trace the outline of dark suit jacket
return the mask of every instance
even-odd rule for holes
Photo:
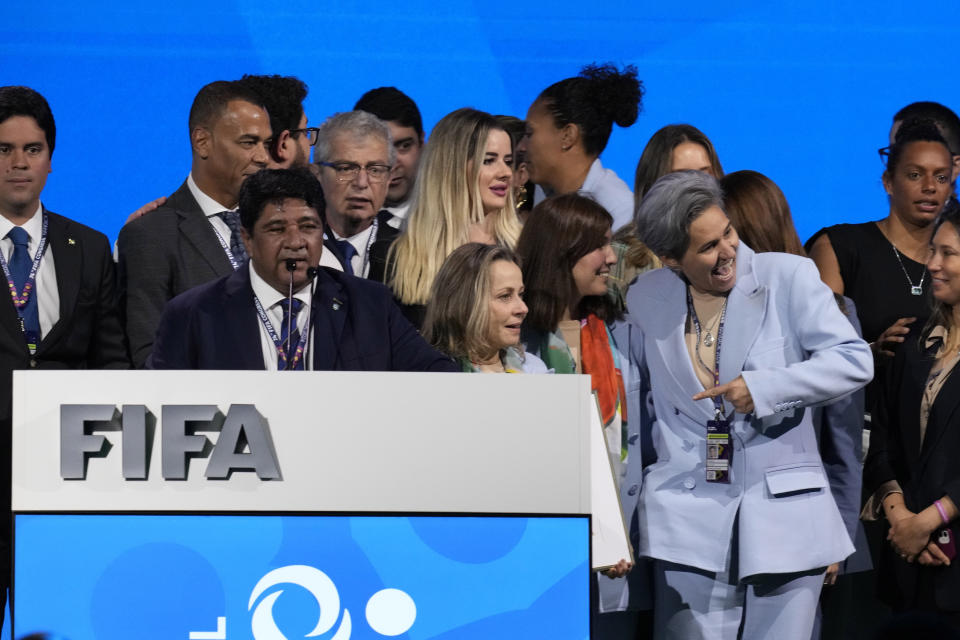
[[[370,257],[369,261],[370,267],[367,279],[375,282],[386,283],[386,266],[388,251],[394,240],[399,236],[400,232],[387,223],[393,216],[385,210],[381,210],[378,214],[378,228],[377,235],[370,247]],[[333,254],[342,266],[345,262],[343,255],[330,234],[324,242],[324,250]]]
[[[0,442],[4,452],[0,456],[0,519],[8,519],[10,506],[10,465],[12,373],[15,369],[75,369],[130,368],[119,314],[114,267],[108,240],[102,233],[54,213],[48,212],[49,219],[47,251],[53,255],[59,299],[59,319],[47,334],[43,336],[35,354],[31,357],[20,330],[17,313],[9,294],[0,297],[0,382]],[[8,531],[6,526],[0,526],[0,546],[8,540]],[[6,574],[0,567],[0,582],[5,581]],[[6,562],[6,556],[0,552],[0,562]]]
[[[191,288],[231,273],[233,269],[212,228],[185,182],[164,204],[154,211],[123,226],[118,237],[120,287],[126,327],[134,366],[142,367],[151,351],[159,319],[167,302],[175,296]]]
[[[318,370],[416,371],[461,371],[453,361],[430,347],[401,314],[385,286],[322,267],[318,276],[313,317],[313,369]],[[168,304],[160,323],[154,349],[147,366],[160,369],[264,370],[259,321],[254,304],[249,269],[245,266],[230,275],[182,294]]]
[[[870,449],[865,466],[864,484],[871,493],[888,480],[896,479],[902,487],[907,508],[915,514],[946,494],[960,506],[960,378],[960,372],[955,368],[944,383],[930,411],[926,433],[921,447],[919,431],[920,406],[924,387],[934,360],[934,354],[921,348],[922,328],[916,322],[896,355],[885,380],[883,399],[872,420]],[[911,605],[916,594],[917,580],[933,580],[937,608],[953,612],[960,611],[960,562],[955,561],[948,567],[926,568],[916,563],[910,564],[903,560],[885,542],[880,560],[880,577],[881,595],[894,606]],[[954,539],[960,534],[960,521],[951,523]]]
[[[30,355],[19,327],[17,312],[8,293],[0,302],[0,357],[3,361],[0,370],[0,416],[9,418],[11,414],[11,382],[13,369],[64,369],[129,368],[117,300],[115,273],[108,240],[103,234],[81,224],[49,211],[48,248],[54,258],[59,300],[59,320],[42,339],[34,356]]]

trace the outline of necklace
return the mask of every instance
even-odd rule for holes
[[[722,317],[725,310],[726,302],[725,298],[721,310],[715,317],[712,327],[707,327],[703,339],[703,343],[705,347],[709,348],[713,347],[716,341],[716,338],[713,332],[715,331],[719,324],[720,318]]]
[[[703,346],[709,349],[713,347],[717,342],[717,338],[713,333],[719,326],[725,315],[726,305],[729,298],[725,298],[719,312],[716,316],[712,328],[705,328],[705,332],[702,337]],[[691,296],[690,303],[693,319],[697,332],[697,342],[695,350],[698,359],[701,365],[708,371],[712,372],[712,369],[705,364],[700,356],[701,328],[695,306]]]
[[[914,285],[902,261],[900,253],[894,244],[890,243],[899,264],[910,286],[910,293],[915,296],[921,296],[923,293],[923,284],[927,271],[926,266],[924,266],[921,278],[918,284]]]

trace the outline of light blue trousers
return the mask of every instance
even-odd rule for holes
[[[817,605],[826,568],[800,573],[753,575],[746,581],[738,580],[735,572],[711,573],[692,567],[657,560],[654,564],[654,637],[660,640],[734,640],[740,638],[747,640],[810,640]]]

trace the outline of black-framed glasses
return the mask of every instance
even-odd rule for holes
[[[365,172],[370,183],[381,183],[387,180],[391,172],[391,167],[384,164],[369,164],[364,167],[356,163],[346,162],[317,162],[320,166],[332,168],[335,173],[337,182],[344,183],[353,182],[359,175],[362,168]]]
[[[315,127],[309,127],[307,128],[290,130],[290,135],[300,134],[304,134],[308,140],[310,147],[315,146],[318,139],[319,128]]]

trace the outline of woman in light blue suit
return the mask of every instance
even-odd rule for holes
[[[659,178],[635,213],[639,237],[668,267],[640,276],[627,296],[629,315],[642,337],[631,344],[631,357],[651,390],[644,403],[657,461],[645,468],[638,509],[639,555],[654,559],[655,638],[809,638],[825,567],[848,556],[854,550],[828,485],[813,426],[813,407],[834,401],[862,387],[872,377],[872,357],[868,345],[859,339],[810,260],[778,253],[756,254],[739,240],[722,207],[722,193],[714,178],[688,170]]]

